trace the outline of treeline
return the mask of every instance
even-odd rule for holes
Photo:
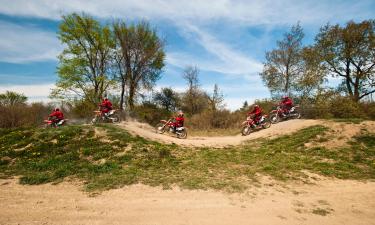
[[[215,83],[211,92],[204,91],[199,85],[199,69],[194,66],[187,66],[181,75],[186,82],[186,90],[178,93],[171,87],[165,87],[157,91],[153,91],[156,81],[161,77],[165,63],[165,42],[158,34],[156,29],[145,21],[130,23],[119,19],[105,25],[89,15],[73,13],[63,16],[57,35],[65,48],[59,57],[57,86],[52,92],[50,97],[61,102],[66,112],[73,117],[90,117],[104,96],[108,96],[116,107],[130,115],[153,124],[174,114],[176,110],[182,109],[188,118],[187,126],[198,129],[229,128],[237,128],[251,106],[246,101],[241,108],[233,112],[225,109],[223,94]],[[275,49],[267,52],[261,77],[271,93],[272,99],[259,100],[255,103],[261,105],[265,112],[269,112],[282,95],[289,95],[301,106],[304,118],[341,118],[358,117],[375,119],[375,104],[372,99],[372,95],[375,91],[375,20],[366,20],[358,23],[351,21],[344,26],[327,24],[321,28],[311,45],[303,45],[304,34],[300,24],[296,24],[278,41]],[[18,116],[13,116],[6,125],[0,127],[15,126],[29,123],[16,121],[22,119],[16,107],[34,108],[44,112],[37,115],[47,115],[51,107],[41,105],[26,105],[24,100],[14,105],[2,104],[0,108],[2,117],[9,117],[4,113],[11,108]],[[40,116],[26,121],[41,121]]]
[[[6,93],[0,94],[0,128],[10,128],[24,126],[32,126],[39,125],[43,124],[43,120],[47,118],[48,112],[52,109],[53,105],[47,105],[42,103],[38,103],[26,104],[27,97],[22,94],[14,93],[16,92],[7,91]]]
[[[360,117],[375,118],[375,110],[372,96],[375,91],[375,20],[366,20],[358,23],[351,21],[344,26],[327,24],[321,28],[312,44],[303,46],[302,42],[304,37],[303,30],[299,24],[292,27],[290,31],[285,33],[282,40],[278,41],[275,49],[266,53],[266,59],[263,70],[260,75],[274,98],[284,95],[293,96],[302,106],[305,116],[317,118],[338,117]]]
[[[153,91],[153,95],[144,95],[145,91],[149,93],[154,89],[156,81],[160,78],[165,62],[164,40],[158,36],[157,30],[145,21],[130,23],[119,20],[104,25],[94,18],[86,14],[79,14],[73,13],[62,17],[62,21],[59,28],[58,36],[65,48],[59,57],[58,80],[50,97],[62,100],[77,117],[85,117],[89,116],[104,96],[108,96],[117,108],[122,109],[133,117],[139,118],[152,124],[156,123],[161,119],[172,116],[175,111],[179,109],[184,111],[191,126],[203,126],[207,128],[214,127],[223,128],[229,126],[228,116],[232,113],[224,109],[223,96],[218,86],[213,84],[213,90],[211,94],[201,89],[199,83],[199,69],[194,66],[187,66],[181,76],[186,80],[187,87],[185,92],[178,93],[170,87],[166,87],[157,92]]]

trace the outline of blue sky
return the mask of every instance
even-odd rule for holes
[[[332,24],[344,24],[350,20],[359,21],[367,19],[375,19],[375,0],[350,1],[346,0],[318,1],[306,0],[302,1],[294,0],[273,1],[267,0],[218,0],[214,1],[204,0],[119,0],[105,1],[93,0],[89,1],[67,0],[62,1],[34,0],[0,0],[0,93],[6,90],[12,90],[25,93],[31,101],[48,100],[47,96],[57,77],[55,72],[58,62],[56,57],[63,48],[56,36],[61,15],[72,12],[85,12],[105,23],[120,18],[128,21],[147,20],[158,29],[159,35],[166,39],[166,65],[162,77],[157,83],[156,89],[167,86],[182,92],[186,87],[185,82],[181,77],[184,66],[195,65],[200,69],[200,82],[203,89],[211,91],[216,82],[225,96],[227,108],[234,109],[240,107],[245,100],[251,102],[255,99],[269,97],[269,93],[259,77],[264,59],[265,52],[274,48],[277,40],[282,39],[282,34],[299,21],[305,32],[304,44],[311,43],[320,27],[328,22]]]

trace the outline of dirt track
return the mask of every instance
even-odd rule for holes
[[[235,136],[215,137],[189,137],[189,135],[187,139],[179,139],[173,136],[166,134],[157,134],[154,128],[147,124],[133,121],[129,121],[119,124],[119,126],[127,130],[133,134],[141,136],[148,139],[165,143],[174,143],[179,145],[192,146],[222,147],[230,145],[239,145],[244,141],[258,138],[267,137],[273,137],[285,134],[289,134],[306,127],[319,124],[322,124],[322,122],[317,120],[309,120],[301,119],[299,120],[293,120],[282,122],[277,124],[273,124],[270,128],[252,133],[248,136],[242,136],[239,134]],[[240,134],[240,128],[239,131]]]
[[[327,178],[307,173],[315,184],[285,183],[279,183],[264,176],[260,186],[255,186],[242,194],[228,194],[209,190],[205,191],[199,190],[192,191],[180,189],[176,187],[171,190],[164,190],[159,187],[151,187],[139,184],[108,191],[92,198],[82,191],[82,184],[76,181],[64,182],[57,185],[50,184],[31,186],[18,184],[18,179],[0,179],[0,225],[20,224],[24,225],[41,224],[71,225],[111,224],[142,225],[201,225],[240,225],[244,224],[267,225],[277,224],[306,225],[324,224],[339,225],[345,224],[362,225],[375,225],[375,182],[365,182]],[[308,126],[327,123],[323,121],[303,120],[293,120],[274,125],[269,129],[260,131],[247,136],[189,138],[185,140],[180,140],[172,136],[156,134],[150,126],[135,122],[123,123],[119,125],[133,133],[151,139],[168,143],[185,144],[195,146],[222,146],[239,144],[243,141],[261,137],[272,137],[283,134],[287,134]],[[326,147],[333,147],[345,144],[347,140],[364,128],[375,130],[375,122],[365,122],[357,125],[341,123],[331,123],[332,137],[328,143],[324,143]]]
[[[49,184],[32,186],[18,184],[16,179],[0,180],[0,225],[7,225],[20,224],[24,225],[39,224],[73,225],[84,224],[90,225],[95,224],[158,225],[235,225],[250,224],[261,225],[284,224],[299,224],[310,225],[321,224],[340,225],[344,224],[363,225],[375,224],[375,199],[373,195],[375,191],[375,183],[364,183],[356,181],[347,181],[327,179],[320,180],[316,185],[294,185],[290,187],[282,187],[271,180],[266,181],[261,187],[255,187],[244,194],[228,194],[210,191],[189,191],[176,188],[169,190],[141,185],[134,185],[118,189],[107,191],[96,197],[90,197],[80,190],[81,186],[75,182],[66,182],[56,185]]]

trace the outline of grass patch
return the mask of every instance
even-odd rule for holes
[[[318,137],[323,138],[327,128],[320,126],[315,126],[303,129],[291,135],[283,136],[272,140],[266,139],[255,140],[240,146],[227,147],[223,149],[209,148],[190,148],[163,144],[132,135],[117,127],[109,125],[98,125],[106,133],[105,137],[95,136],[95,127],[89,126],[67,126],[56,129],[23,128],[11,130],[0,130],[0,177],[19,175],[23,184],[38,184],[50,182],[60,182],[66,177],[71,176],[83,180],[88,191],[99,191],[123,186],[138,183],[169,188],[174,185],[189,189],[213,189],[234,192],[241,192],[257,182],[257,177],[262,174],[267,175],[279,180],[304,179],[305,175],[302,171],[306,170],[327,176],[355,179],[375,179],[375,135],[371,133],[366,133],[355,137],[348,148],[328,149],[321,147],[305,147],[304,143],[310,142]]]
[[[227,129],[217,129],[203,130],[199,129],[193,130],[195,129],[190,129],[188,130],[189,134],[189,136],[209,137],[216,136],[232,136],[240,134],[241,130],[240,129],[242,128],[238,128],[232,129],[234,128],[231,128]]]
[[[332,213],[333,211],[333,209],[315,208],[317,209],[313,209],[312,212],[314,214],[322,216],[325,216]]]

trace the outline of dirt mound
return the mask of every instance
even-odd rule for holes
[[[372,195],[375,191],[375,183],[369,182],[348,181],[327,179],[321,180],[315,185],[290,185],[284,188],[271,180],[242,194],[228,194],[211,191],[192,191],[175,188],[171,190],[164,190],[159,187],[151,187],[139,184],[107,191],[95,197],[91,197],[80,190],[81,186],[77,184],[65,182],[57,185],[47,184],[34,186],[22,185],[17,184],[17,179],[0,180],[0,225],[19,224],[27,225],[36,224],[71,224],[118,224],[137,225],[148,224],[152,225],[171,224],[189,225],[202,224],[210,225],[251,224],[330,224],[334,225],[349,224],[374,224],[375,218],[375,199]]]
[[[127,130],[132,134],[141,136],[148,139],[161,142],[170,144],[173,143],[180,145],[189,146],[196,146],[200,147],[204,146],[211,147],[222,147],[232,145],[238,145],[245,141],[254,139],[258,138],[269,137],[275,137],[280,135],[289,134],[299,130],[303,128],[319,124],[322,124],[322,122],[317,120],[309,120],[301,119],[299,120],[293,120],[282,122],[277,124],[273,124],[270,128],[264,130],[260,130],[251,134],[248,136],[241,136],[239,127],[239,134],[235,136],[213,137],[189,137],[189,135],[187,139],[179,139],[174,136],[171,136],[167,134],[157,134],[154,128],[147,124],[134,121],[129,121],[119,124],[119,126]]]

